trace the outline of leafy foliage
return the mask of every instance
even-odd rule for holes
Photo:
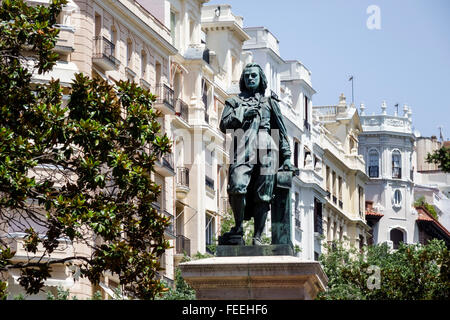
[[[414,202],[414,206],[421,206],[425,207],[428,212],[437,220],[438,220],[438,216],[434,207],[434,206],[426,202],[425,197],[423,196],[419,198]]]
[[[162,300],[195,300],[195,292],[183,278],[180,269],[176,267],[175,272],[175,288],[169,288],[168,291],[160,295],[157,299]]]
[[[86,277],[93,283],[98,283],[105,271],[117,274],[128,295],[144,299],[151,299],[164,288],[157,278],[157,272],[160,268],[158,259],[169,246],[163,235],[169,224],[169,218],[161,215],[153,206],[160,192],[160,186],[153,182],[151,176],[156,159],[172,149],[169,139],[162,131],[157,119],[161,114],[151,107],[155,97],[149,92],[129,82],[121,81],[112,86],[101,79],[91,79],[81,74],[77,74],[71,88],[64,88],[69,97],[67,104],[62,99],[63,90],[57,80],[46,84],[32,83],[32,72],[43,73],[51,70],[59,56],[52,51],[59,31],[53,26],[65,0],[53,0],[49,6],[28,6],[21,0],[4,0],[0,9],[0,169],[0,270],[21,269],[19,281],[29,294],[37,294],[50,274],[54,264],[73,263],[79,265],[82,278]],[[79,248],[63,259],[47,259],[54,251],[67,249],[61,239]],[[22,241],[29,260],[19,263],[10,247],[17,241]],[[24,235],[22,240],[12,239],[6,235],[19,232]],[[6,294],[6,284],[0,280],[0,297]]]
[[[329,279],[327,291],[319,294],[318,299],[345,300],[351,299],[366,300],[399,300],[450,299],[450,255],[448,249],[443,241],[434,239],[426,245],[415,244],[407,245],[401,243],[398,250],[393,251],[385,244],[366,247],[362,253],[355,248],[345,249],[341,242],[327,246],[328,253],[321,255],[320,261]],[[377,267],[379,271],[378,288],[374,286]]]
[[[426,162],[431,163],[438,164],[439,168],[444,172],[450,172],[450,148],[442,147],[440,149],[436,150],[432,153],[428,153],[427,155]]]

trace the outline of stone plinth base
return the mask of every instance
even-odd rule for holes
[[[216,251],[216,256],[219,257],[244,256],[285,256],[289,255],[294,256],[294,251],[292,246],[285,244],[280,244],[276,245],[266,245],[252,246],[230,245],[221,245],[217,246]]]
[[[183,278],[195,289],[197,299],[206,300],[249,300],[253,299],[268,300],[310,300],[315,298],[318,292],[325,290],[328,280],[319,263],[311,261],[304,261],[292,256],[242,256],[238,257],[217,257],[186,262],[179,265]]]

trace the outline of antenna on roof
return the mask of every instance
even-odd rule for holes
[[[351,75],[349,79],[350,82],[351,80],[352,84],[352,105],[354,102],[354,95],[353,80],[353,75]]]

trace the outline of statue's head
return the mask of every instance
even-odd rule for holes
[[[239,84],[241,92],[254,92],[254,93],[258,92],[263,96],[267,87],[267,80],[265,75],[263,71],[259,65],[255,63],[248,63],[245,67],[242,73]]]

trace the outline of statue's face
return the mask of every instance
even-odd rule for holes
[[[252,91],[256,91],[258,88],[260,84],[260,78],[259,69],[256,67],[251,67],[244,70],[244,78],[245,84],[247,88],[248,89]]]

